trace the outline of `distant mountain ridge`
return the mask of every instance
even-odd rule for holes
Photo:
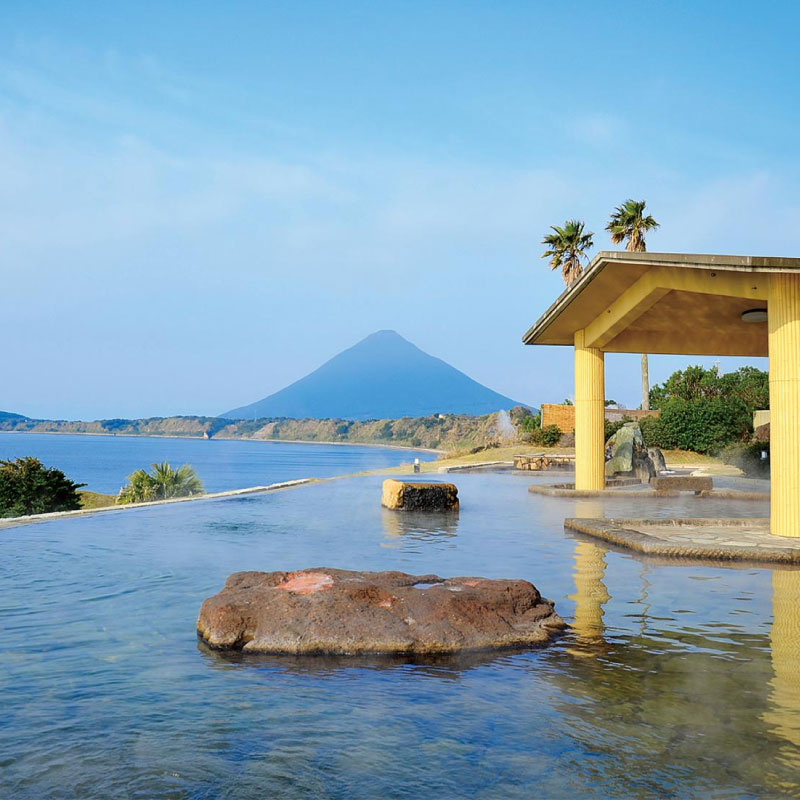
[[[334,357],[309,374],[281,390],[258,401],[223,413],[220,417],[229,419],[294,418],[361,420],[427,416],[435,413],[481,415],[523,405],[482,385],[440,359],[430,356],[394,331],[384,330],[372,334]]]
[[[14,420],[19,421],[27,420],[29,418],[19,414],[11,412],[0,411],[0,421],[10,421]]]

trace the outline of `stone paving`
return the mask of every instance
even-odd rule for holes
[[[575,498],[598,497],[607,498],[630,497],[642,500],[647,499],[658,499],[668,497],[678,497],[688,492],[678,489],[667,489],[657,490],[653,489],[647,484],[625,485],[620,488],[607,488],[603,490],[576,490],[573,483],[561,483],[559,484],[534,484],[529,486],[529,492],[549,496]],[[703,491],[689,491],[693,496],[706,498],[717,499],[752,501],[769,501],[771,495],[767,492],[745,491],[733,489],[712,489]]]
[[[686,559],[707,559],[721,561],[750,561],[800,565],[800,537],[780,537],[769,534],[769,520],[765,518],[709,519],[595,519],[574,518],[565,520],[565,528],[638,552],[650,555]]]

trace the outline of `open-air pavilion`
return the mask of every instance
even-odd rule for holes
[[[716,543],[699,547],[689,532],[682,544],[673,534],[662,537],[658,529],[681,530],[660,520],[602,520],[602,500],[578,500],[578,518],[566,521],[577,536],[575,555],[575,616],[572,625],[577,641],[593,647],[602,646],[605,637],[604,608],[611,598],[604,582],[607,552],[616,545],[647,559],[669,556],[665,563],[682,564],[684,558],[711,558],[716,550],[723,565],[747,551],[772,563],[772,620],[770,642],[774,674],[770,684],[771,710],[763,716],[770,730],[787,743],[792,754],[800,744],[798,670],[800,663],[800,492],[800,259],[652,253],[600,252],[578,281],[566,290],[522,338],[526,344],[574,346],[575,354],[575,389],[576,489],[599,496],[605,489],[604,450],[604,353],[611,352],[700,355],[769,356],[770,362],[771,452],[771,530],[725,533],[736,529],[737,520],[718,520],[723,532]],[[588,533],[595,541],[581,539],[581,533]],[[748,548],[726,542],[731,537]],[[687,528],[702,520],[686,520]]]
[[[800,259],[759,257],[654,253],[600,252],[576,282],[566,290],[522,338],[525,344],[574,346],[575,359],[575,404],[576,490],[601,491],[605,489],[604,448],[604,356],[605,352],[695,355],[768,356],[770,360],[771,456],[771,535],[800,538]]]

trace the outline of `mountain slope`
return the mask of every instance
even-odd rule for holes
[[[12,412],[0,411],[0,421],[21,421],[29,419],[23,415],[17,414]]]
[[[375,333],[334,357],[310,374],[279,391],[257,402],[220,414],[223,418],[244,419],[276,417],[328,419],[333,418],[356,420],[425,416],[436,413],[455,413],[481,415],[520,404],[478,383],[440,359],[430,356],[393,331],[384,330]]]

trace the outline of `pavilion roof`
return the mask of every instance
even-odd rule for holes
[[[610,352],[634,352],[715,355],[764,356],[767,352],[767,326],[765,322],[752,324],[741,320],[743,311],[767,308],[768,273],[800,271],[800,259],[767,257],[614,251],[603,251],[596,255],[576,283],[564,291],[523,337],[524,344],[573,345],[576,330],[587,330],[586,344]]]

